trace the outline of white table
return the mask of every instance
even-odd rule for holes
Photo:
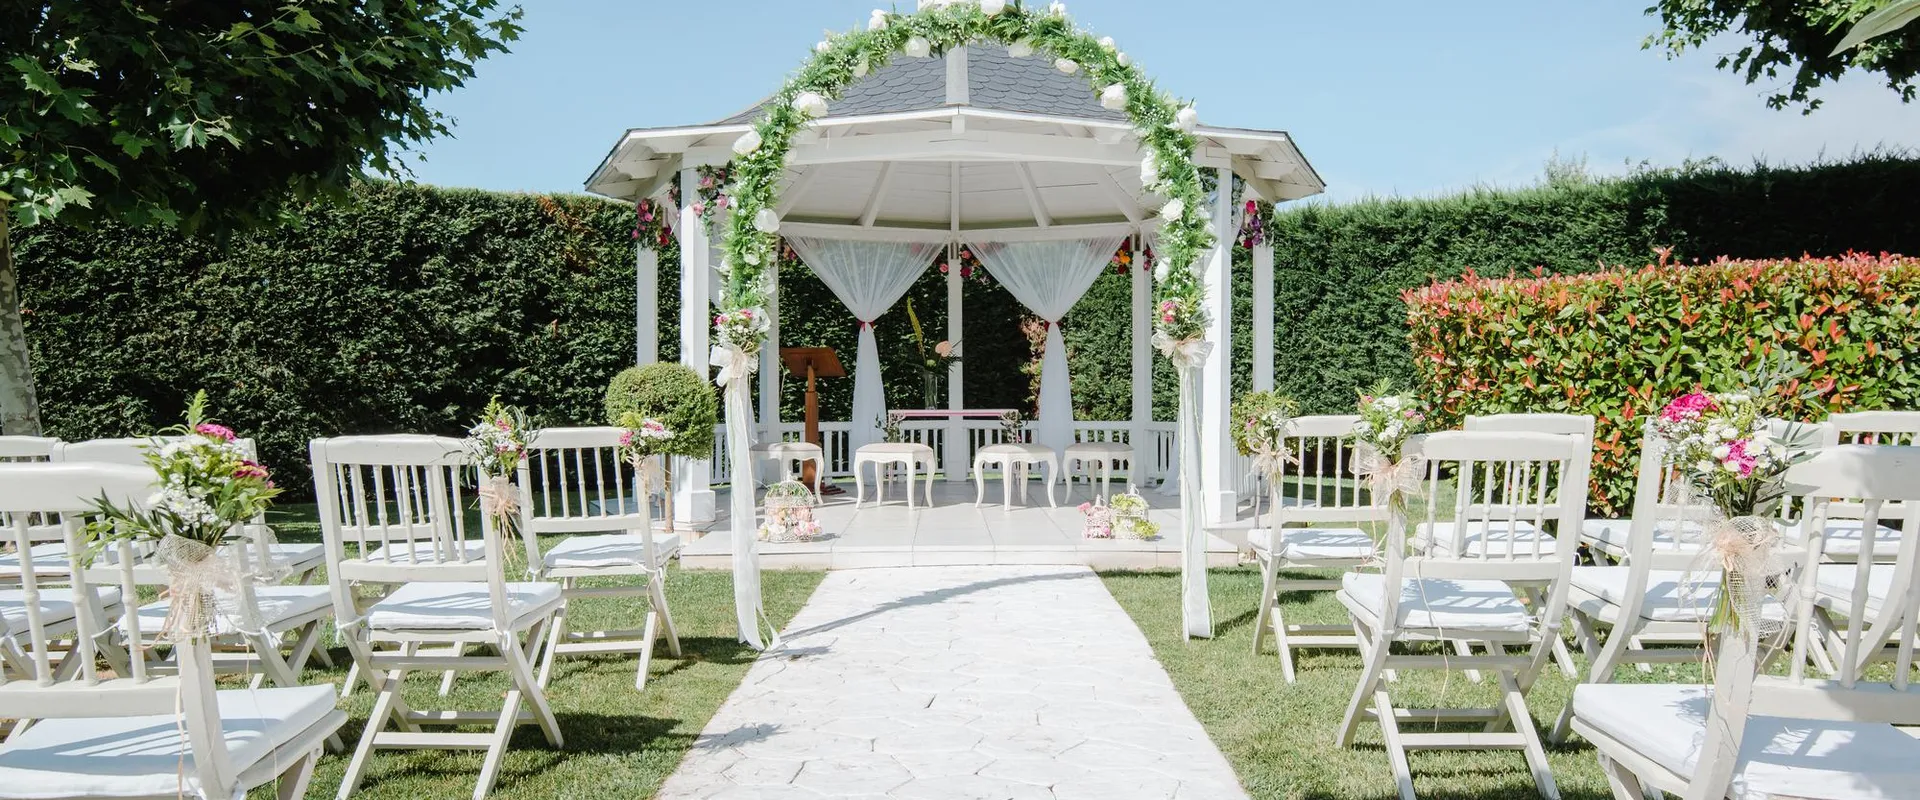
[[[796,479],[792,466],[794,462],[815,462],[815,470],[813,490],[816,498],[820,495],[822,476],[825,470],[824,453],[820,446],[804,441],[757,442],[750,448],[754,460],[777,460],[781,468],[782,481]]]
[[[1053,486],[1060,476],[1060,457],[1050,448],[1041,445],[1018,443],[1003,443],[986,446],[977,451],[972,465],[976,491],[976,507],[984,502],[984,469],[989,464],[999,464],[1003,472],[1003,506],[1010,510],[1014,483],[1020,483],[1022,503],[1026,502],[1028,467],[1041,463],[1047,466],[1046,484],[1049,507],[1056,506]]]
[[[883,442],[864,445],[856,450],[853,460],[853,470],[856,483],[856,510],[864,501],[864,465],[873,464],[877,485],[877,503],[884,503],[887,467],[896,463],[904,466],[907,474],[907,507],[913,509],[916,467],[924,465],[926,471],[925,492],[928,506],[932,506],[933,479],[935,454],[931,446],[908,442],[889,443]]]

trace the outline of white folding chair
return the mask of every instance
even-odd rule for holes
[[[21,719],[0,752],[0,795],[42,798],[234,798],[271,783],[278,799],[302,798],[325,740],[345,722],[332,685],[216,691],[206,640],[178,644],[181,667],[176,677],[154,676],[139,658],[109,676],[96,667],[96,644],[113,626],[95,599],[108,592],[131,597],[136,590],[135,559],[130,542],[111,544],[118,555],[84,569],[76,556],[68,561],[65,587],[44,587],[36,571],[23,573],[23,603],[6,613],[9,643],[26,674],[15,680],[0,672],[0,717]],[[141,503],[155,480],[150,470],[105,464],[0,465],[0,508],[16,521],[8,536],[26,545],[26,515],[58,514],[68,554],[83,552],[83,519],[92,513],[93,501],[104,496],[120,503]],[[50,641],[62,624],[74,626],[74,648],[64,662],[56,661]],[[117,623],[136,640],[141,636],[142,616],[123,610]]]
[[[1920,411],[1866,411],[1835,413],[1817,427],[1818,444],[1824,448],[1843,444],[1861,444],[1883,446],[1903,446],[1920,445]],[[1830,504],[1822,550],[1824,560],[1835,562],[1851,562],[1859,560],[1863,533],[1862,504],[1855,500],[1838,500]],[[1874,561],[1891,562],[1899,548],[1900,529],[1883,524],[1876,529],[1877,543],[1872,551]],[[1896,503],[1882,510],[1882,520],[1898,520],[1905,516],[1905,505]],[[1795,520],[1788,532],[1792,540],[1804,542],[1802,524]]]
[[[664,632],[669,653],[677,659],[682,653],[664,590],[666,566],[682,546],[678,535],[654,533],[647,497],[639,493],[632,467],[620,458],[619,427],[547,428],[535,433],[520,471],[522,529],[527,538],[528,561],[541,579],[558,579],[569,604],[583,597],[647,597],[649,606],[640,629],[577,632],[568,630],[568,607],[555,616],[538,676],[541,686],[548,685],[556,659],[562,654],[639,653],[635,689],[644,689],[657,637]],[[640,578],[639,584],[581,586],[581,578]],[[543,534],[572,534],[541,554],[536,537]]]
[[[1668,503],[1662,494],[1672,478],[1672,464],[1663,441],[1649,422],[1644,428],[1633,509],[1621,559],[1625,565],[1575,565],[1570,579],[1569,604],[1577,638],[1589,660],[1587,683],[1612,683],[1615,669],[1629,663],[1648,673],[1653,663],[1697,663],[1705,657],[1703,634],[1717,600],[1717,573],[1689,574],[1698,567],[1705,520],[1712,511],[1710,506],[1681,506]],[[1561,713],[1550,738],[1557,743],[1565,740],[1574,712],[1570,702]],[[1602,627],[1610,631],[1602,645],[1598,632]],[[1695,646],[1647,647],[1648,643]]]
[[[1845,568],[1885,576],[1883,600],[1874,603],[1864,580],[1843,596],[1821,601],[1815,570],[1803,570],[1787,583],[1796,589],[1787,599],[1796,633],[1787,675],[1758,675],[1766,656],[1747,635],[1720,635],[1711,685],[1591,684],[1575,687],[1573,729],[1594,744],[1617,800],[1641,800],[1663,792],[1690,800],[1775,797],[1920,798],[1920,742],[1894,725],[1920,724],[1920,695],[1912,685],[1920,570],[1916,537],[1902,537],[1894,564],[1874,565],[1864,560]],[[1859,501],[1865,521],[1879,523],[1885,505],[1904,503],[1908,530],[1920,521],[1920,448],[1844,445],[1826,450],[1789,470],[1787,480],[1813,499],[1805,511],[1818,524],[1835,501]],[[1819,602],[1838,602],[1847,617],[1832,679],[1814,680],[1805,675],[1813,613]],[[1868,663],[1886,655],[1890,644],[1895,665],[1868,673]],[[1817,554],[1822,536],[1811,537],[1809,555]]]
[[[151,445],[164,444],[172,438],[156,436],[89,440],[80,442],[61,442],[52,447],[49,460],[57,463],[88,462],[145,466],[146,448]],[[311,582],[325,561],[324,546],[318,543],[286,543],[275,541],[269,548],[272,557],[281,564],[295,582],[303,584]],[[246,457],[257,460],[257,449],[253,439],[242,438],[235,440]],[[263,515],[249,523],[249,529],[269,529]]]
[[[1287,592],[1332,591],[1342,588],[1339,579],[1289,579],[1279,576],[1282,569],[1351,569],[1369,564],[1378,553],[1373,534],[1358,525],[1384,522],[1390,514],[1382,498],[1371,498],[1353,475],[1355,446],[1348,436],[1359,417],[1354,415],[1303,416],[1292,420],[1279,448],[1290,457],[1266,483],[1272,496],[1267,526],[1249,531],[1249,542],[1262,573],[1262,596],[1254,627],[1254,653],[1258,653],[1265,635],[1272,632],[1285,681],[1295,681],[1294,648],[1357,647],[1350,625],[1305,625],[1285,622],[1281,598]],[[1308,527],[1284,527],[1295,522],[1308,523]]]
[[[1350,613],[1365,664],[1335,740],[1339,746],[1350,746],[1362,719],[1370,717],[1380,723],[1401,798],[1414,799],[1409,750],[1520,749],[1543,797],[1559,796],[1525,699],[1548,660],[1564,614],[1567,580],[1573,561],[1572,539],[1586,502],[1587,448],[1578,435],[1452,431],[1412,437],[1405,446],[1405,457],[1423,459],[1426,530],[1439,530],[1441,505],[1450,505],[1447,545],[1409,556],[1405,521],[1390,518],[1382,573],[1348,572],[1337,596]],[[1490,708],[1403,708],[1394,701],[1387,672],[1408,670],[1477,671],[1496,675],[1501,702]],[[1568,538],[1562,547],[1549,535],[1501,542],[1473,531],[1522,530],[1522,523],[1537,531],[1555,530]],[[1402,722],[1485,723],[1482,732],[1404,732]],[[1488,653],[1449,654],[1445,644],[1465,640],[1484,643]],[[1541,600],[1531,609],[1521,600],[1522,587],[1536,587]],[[1443,495],[1443,475],[1453,484]]]
[[[310,447],[329,577],[339,629],[362,677],[377,694],[363,734],[344,775],[337,797],[345,800],[358,788],[374,749],[473,749],[487,752],[473,796],[478,800],[491,790],[516,725],[536,723],[553,747],[564,744],[557,720],[531,669],[548,624],[564,603],[558,583],[505,581],[503,549],[512,545],[483,517],[479,539],[469,537],[462,484],[470,471],[460,440],[430,436],[398,435],[315,439]],[[413,670],[461,672],[505,671],[512,685],[498,711],[415,711],[401,695],[405,674]],[[485,733],[423,731],[423,727],[487,724],[495,726]],[[364,585],[388,591],[362,605],[356,593]],[[467,655],[469,646],[492,648],[493,655]]]

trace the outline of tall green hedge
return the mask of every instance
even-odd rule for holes
[[[1731,168],[1714,165],[1677,170],[1647,170],[1622,179],[1557,181],[1519,191],[1480,189],[1445,198],[1374,200],[1336,206],[1309,206],[1276,214],[1268,229],[1276,254],[1275,325],[1277,385],[1317,414],[1351,408],[1357,391],[1387,377],[1408,386],[1413,379],[1401,292],[1437,280],[1452,280],[1473,269],[1483,276],[1527,274],[1539,267],[1552,274],[1586,273],[1605,265],[1639,266],[1653,260],[1655,247],[1669,247],[1685,263],[1720,258],[1777,258],[1862,252],[1920,252],[1920,214],[1913,213],[1910,197],[1920,196],[1920,160],[1876,153],[1841,162],[1798,167]],[[1235,313],[1235,361],[1246,362],[1249,310]],[[1251,295],[1245,270],[1236,273],[1237,297]]]
[[[1642,425],[1675,397],[1697,389],[1769,391],[1774,413],[1788,419],[1819,421],[1831,411],[1920,407],[1920,374],[1910,364],[1920,353],[1920,262],[1898,256],[1721,262],[1692,266],[1661,265],[1583,275],[1501,280],[1463,279],[1408,292],[1406,299],[1420,396],[1432,404],[1436,424],[1454,426],[1466,415],[1542,411],[1593,415],[1597,419],[1591,506],[1624,514],[1632,498]],[[1744,376],[1789,367],[1800,374],[1750,383]]]

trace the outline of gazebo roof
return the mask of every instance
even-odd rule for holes
[[[1014,59],[1003,44],[986,41],[923,59],[901,55],[854,84],[795,142],[778,212],[792,222],[881,229],[948,230],[958,235],[962,230],[1069,227],[1081,224],[1120,224],[1150,228],[1161,200],[1140,188],[1141,153],[1126,114],[1102,107],[1083,76],[1059,72],[1044,54]],[[729,162],[732,142],[752,126],[768,99],[739,113],[708,125],[627,130],[585,184],[588,192],[627,201],[660,196],[680,169]],[[1320,193],[1325,185],[1284,131],[1200,126],[1196,162],[1203,167],[1229,167],[1257,196],[1275,203]]]

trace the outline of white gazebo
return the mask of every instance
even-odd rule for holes
[[[779,203],[780,233],[859,318],[869,321],[887,309],[943,248],[972,247],[993,275],[1037,315],[1055,321],[1078,299],[1124,240],[1152,242],[1163,200],[1141,189],[1142,154],[1125,113],[1103,107],[1083,77],[1062,73],[1045,57],[1014,57],[1003,43],[978,43],[926,58],[901,55],[857,81],[796,143]],[[1209,211],[1219,242],[1202,263],[1218,356],[1205,362],[1201,476],[1207,525],[1233,520],[1242,473],[1228,431],[1231,250],[1245,200],[1287,201],[1320,193],[1325,186],[1286,132],[1200,125],[1195,162],[1218,181]],[[698,371],[707,369],[719,234],[691,208],[672,208],[667,189],[677,180],[681,199],[699,197],[700,167],[724,166],[762,106],[707,125],[628,130],[585,183],[589,192],[622,201],[655,200],[672,212],[681,241],[681,360]],[[1150,275],[1132,271],[1132,415],[1125,421],[1073,421],[1058,326],[1050,326],[1035,439],[1126,441],[1134,448],[1134,467],[1152,476],[1174,478],[1172,427],[1151,420]],[[869,329],[857,359],[846,359],[856,374],[855,419],[826,427],[829,475],[847,471],[850,442],[861,442],[880,389]],[[992,423],[951,420],[912,424],[909,436],[941,446],[947,479],[962,480],[974,448],[988,441]],[[1253,386],[1272,388],[1272,250],[1254,249]],[[657,254],[643,237],[637,255],[637,360],[646,364],[658,358]],[[695,522],[714,518],[713,480],[726,475],[716,451],[714,467],[677,469],[676,517]],[[778,424],[777,321],[760,368],[759,439],[775,438],[796,424]],[[948,272],[948,339],[962,339],[961,275]],[[961,410],[965,365],[954,365],[947,383],[949,408]],[[1236,198],[1234,176],[1246,194]]]

